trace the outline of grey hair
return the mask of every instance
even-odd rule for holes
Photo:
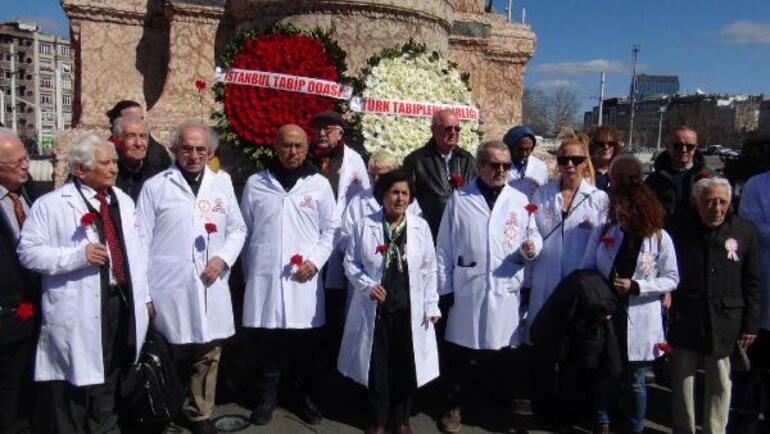
[[[208,148],[211,153],[215,152],[219,145],[219,140],[214,130],[209,126],[202,122],[192,120],[194,121],[187,121],[178,126],[172,134],[170,140],[170,149],[174,152],[181,143],[181,137],[185,130],[192,128],[200,129],[206,132],[209,138]]]
[[[398,165],[398,161],[394,155],[390,152],[386,150],[380,150],[373,153],[370,158],[368,164],[368,170],[370,171],[377,167],[386,167],[390,170],[395,169]]]
[[[704,178],[699,180],[693,185],[692,190],[692,198],[697,201],[702,195],[705,190],[713,186],[718,186],[726,188],[728,192],[728,197],[732,197],[732,189],[731,185],[727,179],[720,177],[711,177],[709,178]]]
[[[124,130],[124,125],[132,125],[141,124],[144,128],[148,136],[150,135],[150,129],[149,125],[145,120],[140,117],[136,116],[121,116],[116,119],[113,124],[112,131],[113,136],[120,138],[122,138],[123,128]]]
[[[110,149],[114,155],[117,155],[114,144],[107,140],[92,133],[81,136],[72,143],[67,156],[67,161],[70,172],[72,173],[74,168],[80,166],[85,169],[92,169],[94,162],[94,148],[97,146],[104,146]]]
[[[484,142],[477,148],[476,157],[477,163],[486,162],[486,157],[487,149],[493,149],[506,151],[510,152],[507,146],[503,141],[499,140],[492,140]]]
[[[619,155],[612,160],[610,164],[609,173],[611,174],[616,166],[620,163],[627,161],[633,163],[633,164],[639,172],[641,176],[643,172],[643,165],[639,159],[633,154],[629,153],[625,153]]]
[[[432,117],[431,126],[433,127],[439,125],[441,121],[441,115],[444,113],[450,113],[456,116],[455,112],[453,110],[446,108],[448,109],[442,109],[437,111],[433,113]]]

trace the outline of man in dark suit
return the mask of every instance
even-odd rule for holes
[[[35,308],[39,294],[39,280],[37,276],[20,265],[16,250],[21,228],[34,198],[30,190],[29,163],[24,145],[11,130],[0,128],[0,277],[0,351],[0,415],[0,433],[15,432],[26,422],[18,411],[28,408],[27,398],[31,381],[31,368],[30,361],[35,339]]]
[[[149,147],[150,134],[148,125],[141,117],[131,116],[125,116],[115,119],[113,126],[113,142],[119,155],[118,166],[118,173],[115,185],[126,193],[136,202],[142,187],[145,181],[156,174],[166,169],[168,165],[162,166],[149,157],[148,151]]]

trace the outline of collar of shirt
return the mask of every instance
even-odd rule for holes
[[[0,200],[3,200],[7,196],[10,191],[2,185],[0,185]]]
[[[81,182],[80,185],[81,191],[83,195],[89,202],[97,211],[99,210],[101,205],[99,201],[96,199],[97,191]],[[108,205],[111,201],[111,195],[109,194],[109,190],[105,190],[106,198]]]

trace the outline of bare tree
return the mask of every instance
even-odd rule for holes
[[[566,87],[562,86],[555,89],[552,94],[551,99],[551,125],[554,131],[565,127],[574,128],[579,107],[577,95],[572,91]]]
[[[522,105],[522,112],[523,124],[530,126],[537,134],[542,135],[548,134],[550,130],[550,123],[548,110],[550,103],[548,96],[541,89],[524,89]]]
[[[568,127],[573,129],[578,122],[577,118],[579,106],[577,95],[567,87],[558,87],[552,90],[547,90],[535,88],[523,90],[523,123],[530,126],[537,134],[546,135],[555,134],[563,128]]]

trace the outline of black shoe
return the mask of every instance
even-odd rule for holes
[[[306,423],[310,425],[316,425],[322,422],[322,416],[319,410],[314,402],[309,396],[305,396],[299,400],[296,410],[296,415]]]
[[[205,420],[195,421],[191,423],[190,430],[192,434],[216,434],[219,432],[215,427],[210,421],[209,419],[203,419]]]
[[[267,425],[271,421],[273,412],[276,406],[274,403],[268,402],[263,402],[258,404],[252,412],[249,419],[250,423],[256,425]]]

